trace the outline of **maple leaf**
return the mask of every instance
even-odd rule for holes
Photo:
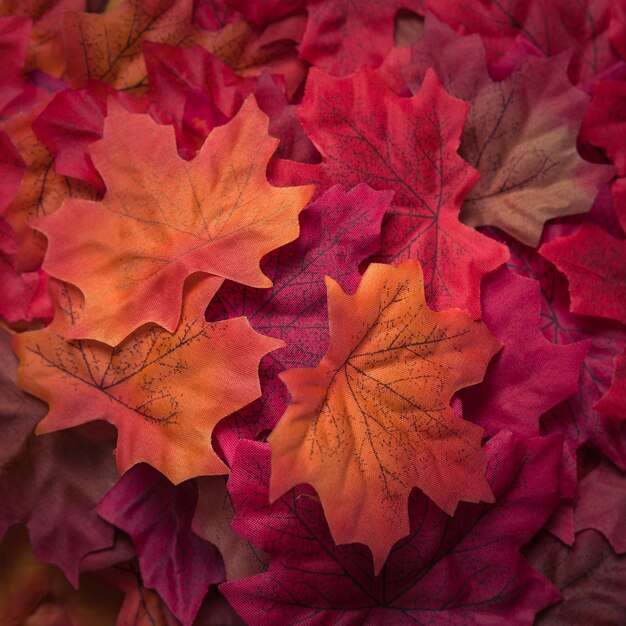
[[[626,323],[626,242],[616,239],[594,224],[584,224],[572,235],[558,238],[542,245],[539,252],[567,276],[571,301],[571,310],[576,313],[612,319]]]
[[[18,378],[21,388],[49,403],[49,413],[36,429],[38,434],[56,431],[99,419],[108,421],[118,428],[116,463],[121,474],[139,462],[150,463],[176,484],[197,475],[227,473],[228,469],[211,448],[211,432],[219,420],[259,396],[258,363],[263,355],[281,345],[277,340],[257,335],[244,318],[209,324],[204,321],[204,312],[208,302],[219,286],[221,279],[198,275],[188,283],[181,322],[173,335],[153,325],[143,327],[131,335],[115,349],[95,341],[67,340],[68,331],[82,316],[80,293],[67,284],[53,283],[56,316],[48,328],[15,336],[14,347],[21,363]]]
[[[526,551],[527,557],[531,564],[554,583],[562,591],[563,601],[547,609],[538,615],[535,624],[539,626],[568,626],[587,623],[599,626],[611,626],[623,622],[626,616],[623,600],[625,591],[626,557],[616,555],[603,537],[597,531],[587,530],[577,534],[574,546],[569,548],[547,533],[542,533]]]
[[[546,2],[535,0],[520,2],[513,0],[482,0],[477,3],[470,0],[425,0],[425,7],[461,34],[478,33],[484,41],[490,63],[499,60],[509,51],[512,45],[520,40],[541,55],[552,56],[568,50],[573,55],[568,72],[574,83],[594,77],[617,60],[608,39],[611,0],[583,0],[573,3],[568,0],[553,0]]]
[[[272,475],[269,492],[272,502],[298,483],[311,483],[319,494],[335,543],[363,542],[371,547],[378,573],[393,544],[409,532],[406,500],[415,485],[451,516],[460,502],[494,501],[485,477],[486,458],[481,448],[482,428],[458,418],[449,406],[454,391],[481,381],[490,358],[502,347],[480,322],[473,322],[467,313],[453,310],[440,313],[432,312],[425,303],[421,265],[411,260],[398,268],[377,264],[370,264],[354,296],[346,295],[332,279],[327,279],[330,334],[330,348],[316,369],[290,369],[279,375],[291,393],[291,404],[268,439],[272,450]],[[371,527],[383,525],[386,535],[372,538]]]
[[[425,36],[411,48],[410,62],[401,70],[413,93],[417,90],[429,68],[434,67],[448,93],[471,104],[458,153],[482,175],[466,199],[461,210],[461,221],[470,226],[494,225],[528,245],[537,246],[543,226],[547,219],[589,211],[600,185],[613,176],[613,168],[586,162],[580,157],[576,148],[576,137],[589,96],[570,84],[565,71],[568,59],[564,56],[548,59],[526,56],[506,80],[495,82],[488,75],[484,46],[478,36],[460,37],[430,15],[426,17]]]
[[[539,529],[558,502],[558,467],[562,444],[559,437],[523,440],[503,431],[484,446],[489,459],[487,476],[496,497],[496,504],[461,504],[455,516],[449,517],[416,489],[410,499],[411,535],[395,545],[380,575],[375,577],[370,552],[362,545],[335,545],[318,502],[310,489],[301,487],[268,504],[270,453],[265,444],[245,441],[239,444],[228,483],[236,511],[233,529],[272,555],[269,571],[253,577],[220,585],[220,590],[248,623],[282,625],[298,623],[317,624],[405,624],[422,623],[445,624],[480,624],[485,623],[530,624],[536,612],[559,598],[552,586],[527,565],[518,550]],[[386,526],[371,526],[370,534],[386,534]]]
[[[261,361],[260,376],[263,393],[260,399],[222,422],[215,431],[215,436],[227,459],[240,438],[254,438],[263,431],[273,429],[289,403],[288,392],[276,375],[287,368],[316,366],[329,346],[325,275],[335,279],[346,291],[354,292],[360,281],[359,265],[379,249],[382,216],[388,209],[392,194],[387,191],[375,191],[362,183],[348,192],[339,185],[331,188],[300,215],[301,233],[297,240],[267,255],[262,262],[263,271],[275,282],[272,290],[250,288],[226,280],[212,304],[218,302],[228,317],[245,315],[257,331],[283,340],[287,344]]]
[[[227,490],[225,477],[218,476],[197,477],[196,482],[198,489],[198,500],[192,522],[193,531],[199,536],[216,546],[222,555],[225,571],[225,580],[230,581],[255,575],[266,570],[269,559],[268,555],[251,544],[233,531],[231,525],[235,513],[230,495]]]
[[[70,624],[74,626],[109,626],[114,623],[119,605],[119,594],[112,589],[104,588],[101,581],[93,575],[81,576],[80,589],[73,589],[69,582],[56,567],[39,562],[34,554],[25,528],[16,526],[11,529],[0,545],[0,621],[4,624],[20,624],[26,626],[57,624]]]
[[[266,0],[261,3],[252,3],[245,0],[225,0],[227,6],[243,15],[245,19],[257,24],[262,24],[275,21],[289,14],[300,10],[310,3],[306,0]]]
[[[614,369],[613,376],[610,387],[606,394],[595,403],[594,409],[606,415],[621,420],[626,420],[626,350],[614,358]]]
[[[334,75],[345,76],[364,64],[375,67],[381,63],[385,54],[394,44],[394,17],[400,8],[418,9],[420,3],[414,0],[336,0],[329,2],[323,0],[308,0],[307,5],[308,21],[300,48],[300,56],[316,67]]]
[[[425,269],[427,301],[436,309],[451,307],[467,308],[475,318],[480,316],[480,278],[502,264],[508,258],[506,249],[457,221],[461,201],[476,181],[477,173],[456,154],[469,107],[445,92],[433,72],[427,73],[419,92],[411,98],[401,98],[392,93],[375,73],[364,68],[344,79],[336,79],[315,69],[311,70],[299,114],[305,130],[323,157],[322,165],[304,167],[300,164],[293,166],[284,161],[276,168],[274,180],[286,183],[315,181],[322,189],[338,182],[350,187],[363,181],[375,189],[395,191],[393,206],[383,226],[380,260],[393,265],[417,256]]]
[[[2,186],[0,186],[0,215],[4,212],[18,193],[25,167],[25,164],[18,152],[6,133],[0,130],[0,176],[3,182]]]
[[[69,12],[64,15],[64,30],[67,47],[66,52],[68,81],[75,87],[83,87],[88,80],[104,81],[119,90],[137,92],[147,88],[146,69],[141,50],[142,41],[151,41],[176,45],[190,45],[197,43],[226,59],[239,51],[241,41],[247,34],[246,25],[229,25],[217,32],[203,32],[191,24],[192,0],[126,0],[112,11],[101,14]]]
[[[155,589],[178,619],[186,626],[193,622],[210,585],[225,580],[222,560],[216,548],[196,535],[191,528],[191,522],[197,499],[197,490],[190,481],[176,487],[150,466],[140,464],[128,471],[104,497],[95,509],[102,518],[130,534],[137,551],[142,580],[146,586]]]
[[[616,553],[626,554],[626,473],[618,468],[602,455],[598,462],[578,483],[578,495],[574,517],[575,531],[593,529],[601,532],[610,543]]]
[[[2,17],[0,4],[0,55],[3,60],[3,71],[0,77],[0,113],[3,113],[5,109],[21,95],[26,85],[22,77],[28,43],[32,25],[30,20],[13,16]]]
[[[81,11],[85,9],[85,0],[0,0],[0,15],[12,15],[32,19],[33,23],[28,46],[28,55],[25,71],[39,70],[58,77],[63,74],[65,67],[63,32],[63,16],[66,11]]]
[[[117,478],[112,452],[113,446],[109,441],[95,438],[84,428],[50,435],[45,438],[34,437],[33,430],[45,414],[45,405],[20,391],[16,384],[17,362],[10,348],[10,338],[5,331],[0,331],[0,438],[3,442],[0,450],[0,538],[12,524],[22,523],[27,526],[36,556],[41,561],[56,564],[74,586],[78,585],[79,566],[87,553],[108,548],[113,542],[113,528],[96,515],[94,510],[96,503],[111,487]]]
[[[462,400],[465,418],[483,427],[488,434],[494,434],[505,427],[519,435],[529,437],[539,435],[539,416],[578,391],[579,374],[589,347],[589,342],[581,342],[568,345],[556,345],[547,340],[542,331],[541,302],[539,282],[512,273],[508,268],[501,268],[484,279],[482,287],[482,319],[489,330],[503,345],[502,351],[494,357],[487,370],[482,384],[462,390],[459,395]]]
[[[228,124],[213,130],[196,158],[187,163],[177,155],[173,128],[159,126],[146,115],[133,115],[110,102],[102,140],[90,146],[90,156],[108,188],[102,202],[66,202],[57,214],[39,222],[37,227],[47,235],[49,245],[44,267],[51,275],[78,286],[85,296],[86,305],[83,322],[69,330],[73,337],[87,337],[115,345],[141,325],[152,321],[173,333],[180,318],[180,304],[185,278],[195,272],[207,272],[260,288],[272,285],[258,267],[262,255],[296,238],[298,231],[297,216],[312,195],[312,187],[280,188],[268,185],[265,170],[278,141],[267,135],[267,119],[251,96]],[[103,228],[109,235],[102,239]]]
[[[14,268],[18,250],[18,244],[13,229],[0,217],[0,316],[11,323],[23,320],[30,321],[37,319],[52,319],[53,311],[49,295],[46,287],[47,275],[39,269],[35,272],[21,273]]]

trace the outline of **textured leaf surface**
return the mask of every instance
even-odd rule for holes
[[[114,346],[141,325],[152,321],[173,333],[178,323],[184,281],[193,272],[206,272],[258,287],[269,287],[272,282],[258,269],[261,256],[298,236],[297,216],[312,194],[311,187],[282,189],[267,184],[266,166],[278,142],[267,135],[267,119],[251,97],[228,124],[213,131],[195,159],[187,163],[177,155],[173,128],[156,125],[147,115],[132,115],[110,102],[102,140],[90,146],[90,154],[108,189],[101,202],[67,202],[54,217],[37,223],[49,239],[45,268],[50,274],[78,286],[86,297],[85,319],[71,330],[73,337],[90,337]]]
[[[467,106],[445,92],[433,72],[428,73],[418,93],[411,98],[401,98],[393,94],[376,74],[363,68],[345,79],[336,79],[314,69],[310,73],[303,102],[299,111],[305,130],[323,156],[321,167],[293,168],[280,174],[290,180],[307,181],[307,175],[324,188],[335,182],[351,186],[362,181],[379,190],[392,189],[395,193],[393,206],[384,225],[380,260],[396,265],[409,258],[418,258],[424,267],[427,301],[437,310],[450,307],[467,308],[474,317],[480,316],[479,284],[482,276],[502,264],[508,258],[506,249],[459,222],[458,213],[462,201],[475,182],[478,174],[458,156],[457,151],[467,114]]]
[[[335,543],[363,542],[372,548],[376,572],[380,570],[393,544],[410,532],[405,502],[415,485],[451,516],[460,502],[494,501],[485,477],[486,458],[481,448],[482,428],[456,417],[449,404],[456,390],[480,382],[490,359],[501,347],[481,322],[473,322],[466,313],[454,310],[437,313],[430,310],[424,299],[422,269],[417,261],[409,261],[397,268],[378,264],[370,264],[354,296],[346,295],[332,279],[327,279],[330,333],[330,348],[316,369],[292,369],[280,374],[291,395],[291,404],[268,439],[272,450],[272,475],[270,493],[272,502],[298,483],[311,483],[319,494]],[[384,535],[372,536],[371,527],[385,527]]]
[[[530,563],[559,588],[563,596],[563,601],[541,613],[535,623],[539,626],[570,626],[574,624],[592,624],[599,626],[612,626],[623,622],[626,616],[623,598],[626,591],[626,556],[618,557],[600,534],[592,530],[577,533],[575,545],[571,549],[549,534],[542,534],[537,541],[533,543],[527,553]]]
[[[496,504],[460,505],[456,515],[450,518],[416,489],[410,499],[411,535],[395,545],[381,574],[375,577],[370,552],[361,545],[335,546],[316,497],[306,488],[298,488],[268,505],[270,455],[263,443],[241,442],[228,484],[237,511],[233,529],[272,555],[269,571],[254,577],[221,585],[220,590],[247,621],[256,625],[285,625],[300,622],[317,626],[332,621],[337,624],[459,624],[481,624],[490,623],[531,624],[535,613],[558,598],[557,592],[524,561],[518,550],[540,528],[559,499],[557,471],[562,446],[559,437],[523,441],[503,432],[484,446],[489,460],[487,476],[496,498]],[[372,526],[370,533],[387,533],[385,526]]]
[[[24,523],[28,528],[35,554],[40,561],[56,564],[73,584],[77,584],[80,560],[88,553],[110,547],[113,543],[113,528],[96,515],[94,509],[98,501],[112,486],[117,478],[112,451],[113,445],[107,438],[92,437],[85,429],[53,434],[44,438],[36,437],[32,431],[45,414],[45,405],[20,391],[16,383],[17,362],[10,348],[10,337],[2,330],[0,336],[0,434],[3,444],[0,448],[0,537],[13,523]]]
[[[544,244],[540,250],[541,254],[555,264],[557,268],[567,276],[568,280],[572,311],[581,314],[613,319],[626,324],[626,242],[619,240],[594,224],[584,224],[572,235],[559,238]]]
[[[614,370],[610,388],[606,394],[594,405],[594,409],[608,416],[621,420],[626,419],[626,352],[623,352],[616,356],[614,362]]]
[[[482,384],[461,391],[464,417],[482,426],[488,434],[494,434],[504,427],[522,436],[530,437],[539,435],[539,416],[577,392],[582,363],[589,349],[589,342],[580,342],[569,345],[556,345],[547,340],[542,331],[541,300],[540,287],[537,282],[520,276],[504,267],[485,278],[482,287],[482,319],[489,330],[503,345],[503,349],[490,363]]]
[[[347,292],[354,292],[360,281],[359,264],[379,249],[381,222],[391,200],[391,192],[377,192],[365,185],[359,185],[349,191],[337,186],[330,189],[300,215],[301,233],[297,240],[265,257],[262,268],[275,284],[272,290],[256,289],[225,281],[216,298],[229,317],[245,315],[257,331],[285,341],[286,345],[262,360],[260,371],[263,394],[260,399],[222,422],[216,431],[216,436],[227,459],[239,438],[256,438],[262,431],[273,429],[289,403],[288,391],[276,376],[285,369],[299,367],[316,367],[329,346],[325,276],[333,277]]]
[[[526,56],[510,76],[499,82],[492,81],[487,71],[484,45],[477,36],[458,37],[447,26],[429,17],[426,21],[425,36],[411,48],[410,62],[402,69],[411,91],[416,92],[428,68],[434,67],[448,93],[470,103],[470,111],[458,153],[481,173],[480,179],[463,203],[461,220],[471,226],[494,225],[528,245],[537,246],[544,223],[551,218],[589,211],[600,185],[613,176],[612,168],[586,162],[577,153],[576,138],[589,97],[571,84],[566,73],[568,56],[546,59]]]
[[[553,56],[565,51],[571,52],[570,76],[575,83],[582,79],[592,78],[614,62],[616,57],[608,40],[611,0],[583,0],[573,3],[568,0],[532,0],[521,2],[514,0],[482,0],[477,3],[472,0],[425,0],[425,7],[462,34],[478,33],[484,41],[490,61],[496,61],[504,55],[515,42],[520,42],[537,53],[546,56]]]
[[[155,589],[185,626],[192,624],[210,584],[224,581],[224,573],[222,560],[216,548],[196,535],[191,528],[191,522],[197,499],[197,490],[190,481],[176,487],[151,467],[142,464],[133,468],[111,489],[97,506],[97,513],[110,523],[127,532],[131,537],[137,551],[142,580],[147,587]]]
[[[204,310],[221,281],[214,277],[197,277],[188,286],[180,324],[173,335],[153,325],[143,327],[114,349],[98,342],[83,340],[66,340],[67,332],[82,316],[80,293],[68,285],[56,283],[56,314],[53,323],[46,329],[23,334],[15,338],[15,348],[21,362],[19,377],[21,387],[49,404],[49,413],[37,428],[37,433],[46,433],[99,419],[111,422],[118,430],[116,461],[121,474],[137,463],[145,462],[157,468],[175,484],[198,475],[227,473],[228,469],[212,449],[211,432],[220,419],[259,396],[258,363],[263,355],[281,345],[279,341],[258,335],[243,318],[210,324],[204,322]]]

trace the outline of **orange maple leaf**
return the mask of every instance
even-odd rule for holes
[[[139,462],[148,462],[176,484],[196,476],[228,473],[228,469],[214,451],[211,444],[211,432],[219,420],[259,397],[258,364],[263,355],[283,345],[283,341],[257,334],[243,317],[207,324],[204,315],[208,302],[224,280],[216,277],[196,274],[187,282],[181,322],[175,332],[171,334],[154,325],[145,325],[114,349],[94,340],[65,340],[68,329],[79,323],[83,312],[80,292],[69,285],[54,281],[52,290],[56,303],[56,315],[51,325],[46,329],[15,335],[13,347],[19,359],[18,382],[21,388],[48,403],[49,412],[36,429],[37,434],[48,433],[100,419],[110,422],[118,429],[116,460],[120,474]]]
[[[131,92],[142,92],[148,85],[145,65],[141,45],[143,41],[189,46],[197,43],[232,67],[240,64],[239,58],[249,42],[252,30],[243,22],[229,24],[219,31],[207,32],[193,26],[191,21],[193,0],[127,0],[112,10],[103,14],[79,12],[67,12],[64,18],[68,78],[73,87],[82,87],[91,79],[103,81],[120,90]]]
[[[87,337],[115,345],[143,323],[154,322],[172,332],[179,323],[181,294],[186,277],[195,272],[213,274],[255,287],[267,287],[273,284],[260,270],[259,261],[267,253],[299,236],[298,215],[312,196],[313,186],[280,188],[269,185],[266,175],[267,164],[279,141],[267,135],[268,119],[251,95],[231,122],[213,130],[193,161],[185,161],[177,155],[174,131],[171,126],[159,126],[147,115],[130,114],[110,100],[103,139],[91,145],[90,154],[108,189],[101,202],[67,201],[55,215],[38,223],[50,242],[44,268],[52,275],[80,287],[86,300],[84,322],[71,329],[70,337]]]
[[[408,496],[415,485],[451,516],[460,502],[494,501],[485,477],[487,460],[481,448],[482,428],[455,416],[449,404],[456,390],[482,381],[488,362],[501,346],[484,325],[458,309],[436,312],[429,309],[425,301],[422,269],[418,261],[408,261],[397,268],[380,264],[370,264],[354,296],[345,294],[334,280],[327,278],[331,347],[316,369],[292,369],[279,375],[290,391],[293,400],[268,440],[272,449],[271,502],[299,483],[308,483],[316,487],[335,543],[362,542],[372,549],[376,573],[380,570],[394,542],[409,533]]]
[[[95,198],[95,189],[77,180],[57,174],[54,168],[54,157],[39,140],[32,129],[32,124],[50,101],[47,97],[27,111],[15,114],[6,120],[0,127],[6,132],[25,164],[24,175],[17,195],[6,209],[3,216],[16,232],[20,246],[17,258],[17,269],[22,272],[35,270],[39,267],[43,259],[46,247],[45,238],[31,227],[31,222],[34,218],[46,216],[56,211],[67,197]]]

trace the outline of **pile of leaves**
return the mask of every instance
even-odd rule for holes
[[[0,622],[83,626],[358,624],[617,624],[626,618],[626,3],[607,0],[111,0],[0,0],[0,394]]]

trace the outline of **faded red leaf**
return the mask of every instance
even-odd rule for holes
[[[613,176],[613,168],[584,161],[577,152],[576,138],[589,97],[572,85],[566,75],[567,58],[563,55],[550,59],[527,56],[506,80],[495,82],[488,75],[484,46],[478,36],[460,37],[430,16],[426,20],[425,36],[411,48],[410,60],[402,71],[412,92],[417,91],[428,68],[434,67],[447,91],[470,104],[470,113],[461,139],[460,155],[482,175],[464,202],[460,219],[469,226],[494,225],[531,247],[538,245],[544,223],[549,219],[588,211],[601,185]]]
[[[539,432],[539,417],[548,410],[578,391],[579,376],[583,362],[589,349],[589,342],[581,342],[570,345],[556,345],[547,340],[542,331],[540,286],[537,282],[520,276],[504,267],[484,279],[482,287],[482,319],[489,330],[503,345],[503,349],[490,363],[482,384],[462,390],[460,394],[465,418],[480,425],[491,435],[505,427],[524,437],[538,436]]]
[[[380,260],[395,265],[409,258],[418,258],[424,267],[427,302],[436,309],[455,307],[468,309],[474,318],[480,316],[480,281],[483,275],[496,268],[506,260],[508,254],[505,248],[459,222],[458,213],[462,201],[476,181],[477,173],[456,154],[469,107],[445,92],[433,72],[427,73],[420,91],[411,98],[401,98],[393,94],[376,74],[363,68],[344,79],[337,79],[313,69],[310,73],[303,102],[299,111],[305,130],[323,156],[322,166],[294,166],[282,161],[276,173],[282,183],[314,180],[324,189],[337,182],[351,186],[363,181],[376,189],[395,191],[393,206],[384,225]]]
[[[572,52],[569,74],[574,83],[592,78],[614,62],[616,58],[608,39],[611,0],[582,0],[574,3],[569,0],[527,0],[523,2],[511,0],[426,0],[425,7],[461,34],[479,33],[485,44],[490,62],[498,61],[518,41],[526,42],[541,54],[550,57],[566,51]]]
[[[555,264],[557,268],[567,276],[571,301],[571,310],[576,313],[612,319],[626,323],[626,242],[618,240],[599,227],[593,224],[583,224],[574,234],[556,239],[544,244],[539,250],[540,254]]]
[[[198,275],[188,283],[181,321],[173,335],[153,325],[146,325],[131,335],[115,349],[98,342],[86,340],[66,340],[70,328],[81,321],[82,311],[80,293],[66,284],[54,283],[56,316],[48,328],[19,335],[14,339],[14,347],[20,359],[19,383],[22,388],[49,403],[49,413],[36,429],[39,434],[52,432],[99,419],[112,423],[118,430],[116,460],[118,469],[122,474],[137,463],[146,462],[159,470],[176,484],[195,476],[227,473],[228,469],[211,447],[211,433],[218,421],[259,396],[258,363],[263,355],[281,345],[279,341],[256,334],[244,318],[209,324],[204,321],[204,310],[221,282],[219,278]]]
[[[600,534],[592,530],[577,533],[575,545],[571,549],[547,533],[542,533],[525,552],[531,564],[554,583],[562,591],[563,601],[547,609],[538,615],[536,622],[537,626],[567,626],[589,624],[596,626],[612,626],[624,622],[626,614],[623,598],[626,591],[626,556],[618,557]]]
[[[380,243],[380,229],[383,215],[389,208],[392,192],[377,192],[362,184],[349,191],[337,186],[330,189],[300,215],[300,235],[298,239],[266,256],[262,264],[263,271],[273,280],[274,289],[256,289],[226,281],[213,302],[222,306],[228,317],[245,315],[257,331],[283,340],[287,344],[261,360],[260,375],[263,392],[259,400],[224,420],[216,430],[216,439],[229,461],[238,439],[255,438],[264,431],[273,429],[289,403],[289,394],[277,375],[285,369],[297,367],[315,367],[327,350],[329,342],[325,276],[333,277],[347,292],[354,292],[361,278],[358,269],[360,264],[378,250]]]
[[[20,273],[15,268],[18,251],[18,244],[13,229],[0,217],[0,317],[11,323],[22,321],[31,321],[37,319],[51,319],[53,315],[53,308],[47,288],[47,276],[41,269],[34,272]]]
[[[425,303],[422,269],[417,261],[408,261],[397,268],[380,264],[369,265],[354,296],[346,295],[334,280],[327,278],[330,336],[330,348],[315,369],[290,369],[279,375],[290,391],[291,403],[268,439],[272,450],[270,497],[273,501],[301,482],[311,484],[319,494],[335,543],[362,542],[371,548],[377,575],[394,543],[410,532],[406,503],[412,488],[417,486],[445,512],[452,516],[460,502],[493,502],[493,496],[485,479],[486,458],[481,448],[483,429],[457,417],[449,406],[454,392],[481,381],[490,358],[502,347],[481,322],[473,322],[467,313],[456,310],[433,312]],[[385,534],[372,536],[371,527],[385,528]]]
[[[286,493],[271,505],[267,502],[271,455],[264,443],[240,442],[228,484],[236,511],[234,529],[273,557],[267,573],[220,585],[221,591],[247,622],[279,626],[301,622],[316,626],[334,621],[338,624],[411,624],[426,621],[433,624],[482,623],[530,624],[536,612],[558,599],[555,589],[527,565],[518,550],[540,528],[559,500],[558,467],[561,451],[560,437],[522,440],[508,433],[501,433],[486,444],[485,451],[489,459],[487,476],[496,498],[495,504],[461,504],[455,516],[449,517],[416,489],[410,498],[411,534],[394,546],[380,576],[375,576],[370,552],[362,545],[335,545],[317,499],[307,487]],[[386,534],[386,526],[371,526],[370,534]]]
[[[13,15],[32,19],[33,23],[28,49],[26,71],[40,70],[57,77],[61,76],[64,72],[65,66],[65,54],[63,36],[63,16],[66,11],[85,11],[85,0],[0,0],[0,15]]]
[[[173,333],[179,319],[184,279],[194,272],[206,272],[258,287],[271,287],[271,282],[259,269],[261,256],[297,237],[297,216],[312,195],[312,187],[276,188],[267,183],[266,166],[278,142],[267,134],[267,119],[251,96],[228,124],[213,130],[196,158],[188,162],[178,156],[172,127],[156,125],[147,115],[132,115],[110,101],[102,140],[91,145],[89,152],[108,189],[101,202],[66,202],[57,214],[37,223],[50,242],[44,268],[52,275],[75,285],[85,294],[85,313],[81,323],[68,330],[75,337],[89,337],[115,346],[139,326],[152,321]]]
[[[20,391],[16,383],[17,362],[10,348],[10,338],[4,331],[0,331],[0,438],[3,442],[0,450],[0,538],[13,523],[24,523],[28,528],[36,556],[39,560],[57,565],[74,585],[78,584],[79,566],[81,559],[88,553],[110,547],[113,543],[113,528],[99,517],[94,510],[97,502],[113,485],[117,477],[112,451],[113,443],[106,437],[94,437],[87,428],[53,434],[45,438],[36,437],[33,432],[36,425],[46,414],[45,405]]]
[[[102,518],[130,534],[136,549],[143,583],[148,587],[156,590],[174,614],[186,626],[191,625],[211,584],[224,581],[224,572],[222,560],[216,548],[193,533],[191,523],[197,499],[197,490],[190,481],[176,487],[151,467],[141,464],[129,470],[106,495],[95,509]]]
[[[235,514],[231,498],[226,488],[226,478],[221,476],[197,477],[196,482],[198,489],[198,500],[192,522],[193,531],[198,535],[218,548],[222,556],[225,570],[225,580],[230,581],[255,575],[266,570],[269,560],[268,555],[251,544],[232,530],[231,524]]]
[[[364,64],[375,67],[381,63],[386,53],[394,44],[394,18],[400,8],[418,9],[421,3],[415,0],[309,0],[306,5],[308,16],[307,26],[300,48],[300,55],[314,66],[333,75],[346,76]]]
[[[24,171],[18,193],[6,207],[3,216],[16,232],[20,248],[17,257],[17,270],[22,271],[33,271],[39,267],[45,254],[46,245],[45,238],[31,227],[32,219],[54,213],[67,197],[93,198],[95,194],[92,188],[76,180],[57,174],[54,169],[54,158],[47,149],[39,140],[33,131],[32,124],[51,98],[47,96],[31,109],[14,115],[2,123],[2,129],[9,138],[25,165]]]

